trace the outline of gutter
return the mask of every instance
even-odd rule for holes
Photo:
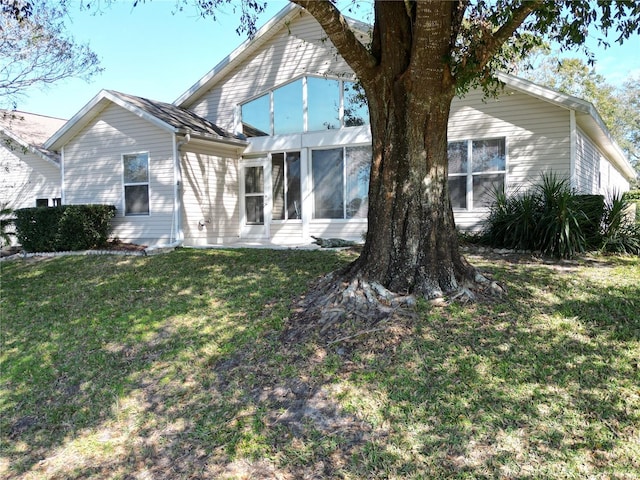
[[[193,139],[199,139],[204,140],[213,141],[235,147],[245,148],[250,144],[245,140],[234,138],[228,138],[217,135],[205,133],[196,133],[188,129],[183,128],[179,128],[174,131],[178,134],[182,134],[189,138],[187,142]]]

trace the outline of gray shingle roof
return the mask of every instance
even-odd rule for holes
[[[211,135],[223,138],[235,139],[239,138],[234,135],[219,127],[208,120],[199,116],[191,111],[168,103],[160,102],[115,91],[109,90],[110,93],[118,97],[124,101],[140,109],[164,122],[172,127],[180,129],[185,129],[197,134]]]

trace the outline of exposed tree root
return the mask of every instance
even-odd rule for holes
[[[392,292],[379,283],[369,281],[358,274],[350,277],[344,271],[331,273],[321,279],[294,305],[293,314],[283,334],[286,343],[299,344],[313,337],[328,346],[338,343],[347,343],[359,340],[364,336],[375,334],[391,328],[398,320],[408,321],[416,317],[416,297]],[[506,291],[502,287],[478,273],[473,280],[466,283],[446,296],[441,295],[432,301],[433,305],[447,305],[454,302],[464,303],[476,301],[480,298],[501,296]]]

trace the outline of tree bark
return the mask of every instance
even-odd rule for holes
[[[373,143],[373,157],[369,193],[369,223],[365,245],[361,256],[352,266],[350,273],[381,284],[393,292],[420,295],[430,298],[452,292],[475,279],[475,271],[460,254],[448,189],[447,128],[451,103],[455,95],[455,86],[447,64],[443,61],[449,50],[451,23],[454,17],[451,2],[426,2],[416,5],[413,11],[406,11],[404,2],[383,2],[376,5],[377,28],[374,32],[373,52],[380,55],[379,71],[373,80],[363,82],[369,102]],[[417,21],[425,26],[421,35],[432,40],[422,43],[412,30]],[[420,14],[432,20],[420,22]]]
[[[321,24],[339,51],[355,71],[367,95],[371,122],[373,159],[370,180],[368,230],[362,253],[345,274],[348,282],[355,279],[380,285],[395,293],[417,295],[432,298],[450,293],[472,284],[479,278],[475,270],[460,253],[448,188],[447,129],[451,103],[457,91],[449,60],[452,55],[465,6],[464,2],[436,2],[418,1],[375,2],[375,20],[371,48],[367,52],[354,45],[355,38],[344,31],[345,21],[331,3],[306,0],[291,0],[307,9]]]

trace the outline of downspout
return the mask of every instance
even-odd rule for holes
[[[64,181],[64,148],[63,146],[61,150],[60,161],[61,180],[60,189],[60,195],[61,201],[59,202],[63,205],[66,205],[66,199]]]
[[[181,190],[182,178],[180,164],[180,149],[182,146],[190,141],[190,136],[187,132],[182,141],[176,142],[176,135],[173,136],[174,152],[174,224],[175,226],[172,232],[173,241],[170,246],[180,246],[184,240],[184,234],[181,221]]]

